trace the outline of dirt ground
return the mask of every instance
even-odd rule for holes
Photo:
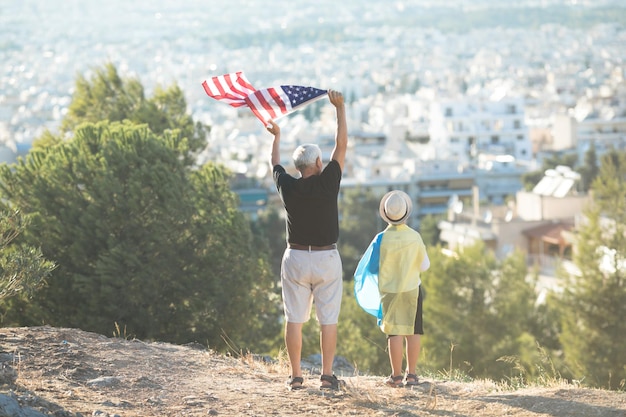
[[[626,417],[626,393],[579,388],[569,385],[506,391],[491,383],[481,382],[464,383],[449,381],[427,380],[412,389],[393,389],[382,384],[383,378],[374,376],[345,376],[346,386],[338,392],[319,391],[319,375],[306,375],[304,390],[290,392],[286,388],[287,369],[283,361],[268,363],[250,356],[239,358],[220,355],[197,346],[184,346],[108,337],[75,329],[44,327],[0,329],[0,392],[18,402],[22,408],[60,417],[101,416],[295,416],[305,415],[354,416],[436,416],[457,417],[480,416]]]

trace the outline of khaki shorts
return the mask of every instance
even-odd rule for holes
[[[337,324],[340,310],[343,289],[342,280],[342,262],[337,249],[318,251],[297,250],[287,248],[284,253],[281,266],[281,279],[284,310],[287,322],[296,323],[305,323],[310,319],[312,303],[315,303],[316,316],[319,323],[323,325]]]

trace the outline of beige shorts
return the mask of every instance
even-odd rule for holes
[[[287,248],[284,253],[281,266],[281,279],[284,310],[287,322],[296,323],[305,323],[310,319],[312,303],[315,302],[316,318],[321,325],[337,324],[340,310],[343,289],[342,280],[342,262],[337,249],[318,251],[297,250]]]

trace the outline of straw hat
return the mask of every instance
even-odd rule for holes
[[[384,195],[380,202],[379,210],[381,218],[386,222],[392,225],[397,225],[406,223],[412,211],[412,202],[410,197],[405,192],[397,190],[393,190]]]

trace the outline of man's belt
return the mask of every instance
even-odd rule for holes
[[[304,245],[292,243],[288,243],[288,248],[290,249],[299,250],[314,251],[318,251],[333,250],[337,248],[336,244],[329,245],[323,246],[308,245]]]

